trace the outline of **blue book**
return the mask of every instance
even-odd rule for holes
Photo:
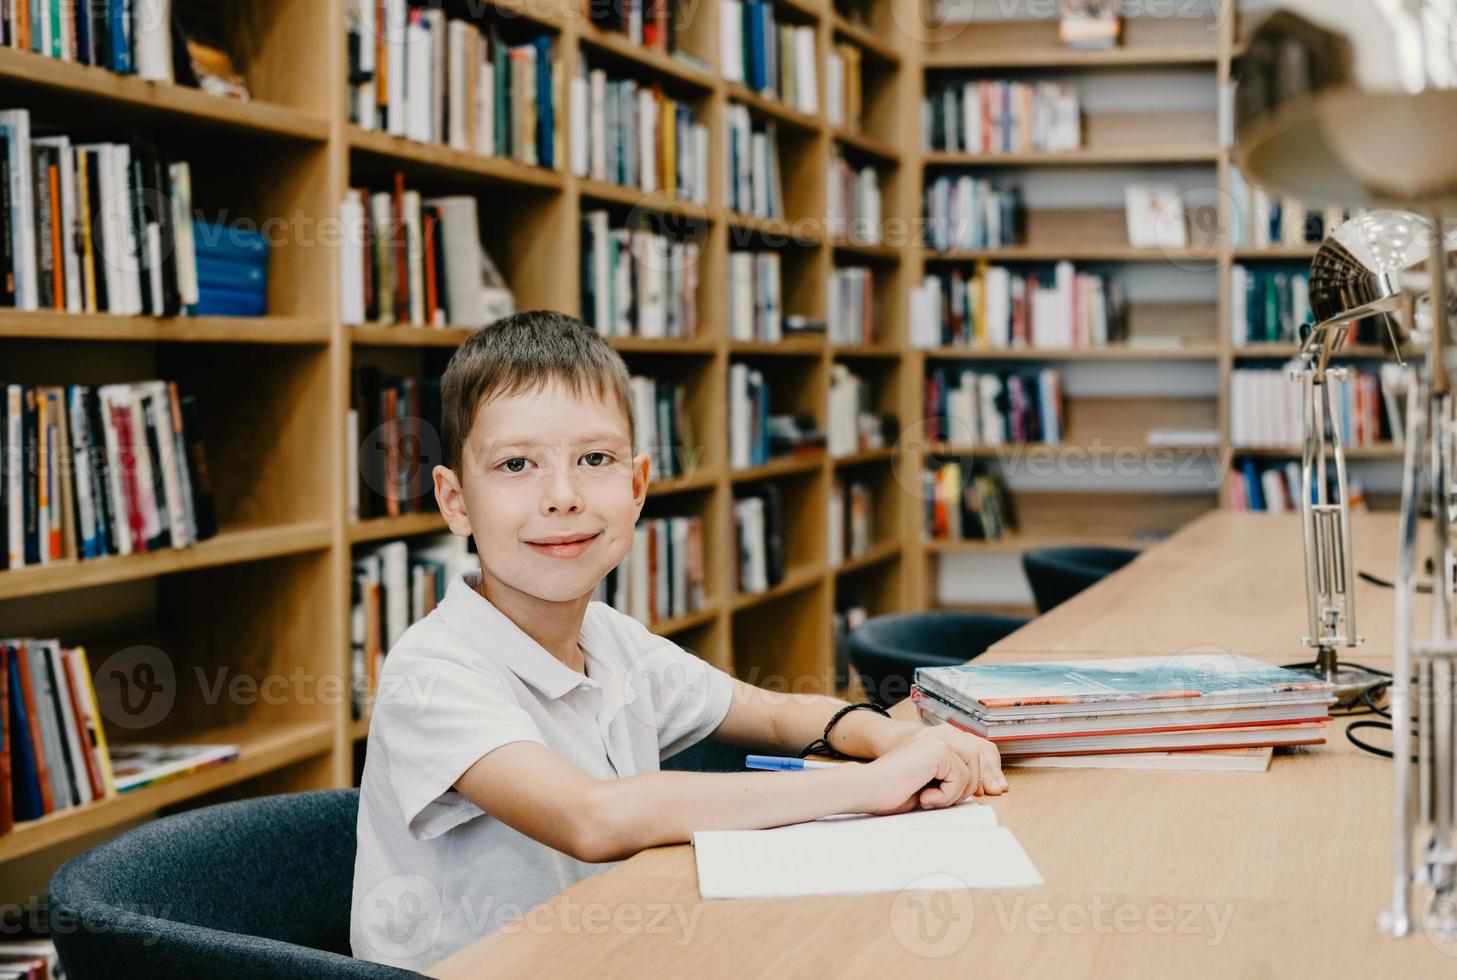
[[[195,316],[214,316],[255,317],[267,315],[267,295],[261,291],[232,290],[203,286],[199,290],[199,301],[188,309]]]
[[[751,0],[744,4],[746,61],[746,78],[749,88],[756,92],[762,92],[768,88],[767,69],[766,30],[768,18],[768,4]]]
[[[265,291],[267,282],[267,266],[251,261],[242,262],[211,255],[198,255],[196,262],[199,287],[219,287],[226,290],[249,291]]]
[[[551,38],[542,34],[534,40],[537,52],[537,122],[538,164],[547,169],[555,169],[554,152],[554,117],[551,48]]]
[[[265,237],[260,233],[246,229],[194,220],[195,254],[200,258],[207,256],[238,262],[249,262],[264,265],[268,260],[269,246]]]
[[[108,21],[111,33],[110,48],[113,71],[123,74],[132,74],[134,70],[132,58],[131,29],[133,0],[110,0]]]
[[[952,705],[976,715],[1015,714],[1083,714],[1112,705],[1144,711],[1179,710],[1210,706],[1262,706],[1275,703],[1316,702],[1327,706],[1331,701],[1332,684],[1313,677],[1234,653],[1183,655],[991,664],[970,663],[956,666],[916,668],[915,685]]]
[[[1257,465],[1252,458],[1245,458],[1243,468],[1246,481],[1250,510],[1255,511],[1263,511],[1267,509]]]
[[[10,715],[12,802],[14,818],[18,821],[38,819],[44,814],[39,775],[24,694],[21,684],[17,649],[7,646],[3,657],[8,662]]]
[[[92,27],[92,20],[90,4],[80,6],[76,11],[74,19],[76,34],[76,51],[78,64],[91,65],[93,58],[91,35]]]

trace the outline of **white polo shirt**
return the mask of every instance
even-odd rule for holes
[[[581,862],[517,832],[486,813],[451,787],[475,761],[499,746],[521,740],[541,743],[591,776],[610,780],[659,769],[660,761],[713,733],[729,710],[731,677],[600,601],[588,605],[580,635],[587,673],[579,674],[556,659],[475,590],[479,571],[453,580],[441,605],[406,632],[385,659],[370,728],[361,789],[350,940],[355,956],[419,971],[582,879],[614,866]]]

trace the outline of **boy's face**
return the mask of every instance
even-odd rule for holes
[[[576,394],[555,382],[533,392],[493,398],[479,406],[464,446],[459,474],[440,465],[434,471],[437,498],[451,531],[474,536],[484,575],[502,586],[542,600],[560,602],[576,600],[589,593],[626,554],[645,499],[649,475],[648,455],[633,458],[626,411],[614,401]]]

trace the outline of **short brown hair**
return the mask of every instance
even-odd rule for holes
[[[629,391],[629,374],[622,359],[595,330],[576,318],[551,310],[534,310],[509,315],[474,333],[454,353],[442,378],[442,446],[446,465],[459,475],[466,439],[480,404],[496,397],[516,395],[535,390],[555,380],[579,397],[587,393],[606,401],[615,399],[628,419],[630,440],[634,439]]]

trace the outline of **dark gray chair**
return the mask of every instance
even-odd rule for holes
[[[869,698],[884,706],[891,705],[908,696],[915,668],[961,664],[978,656],[990,646],[1026,624],[1025,619],[1000,615],[944,611],[922,613],[891,614],[871,619],[852,631],[849,638],[850,659]]]
[[[1023,553],[1022,565],[1030,585],[1039,614],[1046,612],[1095,584],[1103,578],[1129,564],[1141,553],[1137,550],[1109,547],[1068,547],[1040,549]]]
[[[69,980],[121,977],[176,978],[220,977],[277,980],[328,977],[385,980],[419,975],[350,957],[349,932],[359,790],[330,790],[260,798],[202,808],[144,824],[82,854],[63,865],[51,881],[47,897],[52,934]]]

